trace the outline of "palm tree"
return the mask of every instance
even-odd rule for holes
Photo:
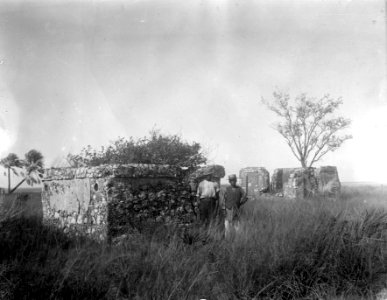
[[[23,169],[24,167],[25,171],[26,172],[21,174],[25,177],[9,192],[13,193],[21,184],[25,182],[29,185],[38,184],[40,183],[42,178],[43,178],[44,169],[43,156],[39,151],[33,149],[31,150],[25,154],[25,158],[23,161]]]
[[[21,168],[23,165],[22,161],[21,161],[15,153],[9,153],[8,156],[0,160],[0,165],[7,169],[8,173],[8,193],[12,192],[11,191],[11,170],[16,176],[20,176],[19,175],[16,168]]]

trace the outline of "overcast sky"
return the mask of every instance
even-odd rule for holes
[[[1,1],[0,6],[0,156],[13,152],[23,156],[31,147],[40,150],[46,158],[46,165],[50,166],[55,159],[70,152],[75,153],[88,144],[99,147],[120,136],[144,137],[154,125],[166,133],[180,133],[185,140],[199,142],[210,151],[210,162],[225,165],[227,174],[238,173],[241,168],[249,166],[265,166],[271,173],[274,168],[299,166],[286,144],[270,126],[277,120],[260,102],[261,97],[271,99],[272,92],[279,89],[294,96],[304,92],[311,96],[320,97],[327,93],[344,99],[340,114],[353,120],[351,131],[354,137],[336,152],[326,156],[320,165],[337,165],[341,181],[373,181],[386,183],[387,152],[386,47],[386,6],[384,1],[175,1]],[[0,185],[5,185],[5,177],[1,176]]]

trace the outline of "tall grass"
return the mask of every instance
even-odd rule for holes
[[[371,298],[385,287],[387,270],[387,213],[382,202],[387,200],[383,191],[343,190],[342,199],[334,201],[327,199],[296,200],[260,198],[245,205],[243,215],[242,232],[225,240],[219,226],[213,226],[207,230],[198,228],[182,233],[175,228],[160,227],[143,234],[132,234],[117,245],[98,244],[83,238],[72,238],[53,228],[44,227],[38,220],[9,218],[1,222],[0,235],[0,299],[231,299],[334,299]]]

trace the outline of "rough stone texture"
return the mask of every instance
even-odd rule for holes
[[[110,165],[88,168],[53,168],[46,170],[42,195],[43,215],[44,221],[62,227],[66,231],[85,233],[95,238],[104,240],[126,232],[132,229],[140,230],[145,223],[175,223],[179,225],[186,225],[195,221],[196,217],[195,209],[196,205],[196,200],[185,177],[184,171],[175,166],[134,164],[132,165],[116,166]]]
[[[297,168],[288,171],[287,169],[284,173],[286,177],[288,173],[289,175],[288,180],[284,181],[283,190],[283,196],[290,198],[303,198],[312,196],[316,194],[318,189],[318,184],[317,179],[315,176],[315,168]]]
[[[272,175],[271,177],[270,188],[271,192],[276,194],[278,193],[282,193],[283,191],[283,169],[281,168],[274,170]]]
[[[176,166],[148,164],[128,164],[124,165],[105,165],[94,167],[70,168],[53,168],[45,170],[45,180],[59,180],[81,178],[100,178],[109,176],[120,177],[129,177],[133,178],[142,177],[148,177],[152,178],[167,177],[177,178],[181,177],[184,173],[182,169]]]
[[[326,166],[318,168],[283,168],[274,170],[271,181],[271,191],[275,194],[291,198],[302,198],[317,195],[330,196],[337,197],[340,192],[340,182],[338,177],[337,168],[332,166]]]
[[[246,167],[248,168],[241,169],[239,173],[241,187],[246,191],[247,186],[247,196],[259,196],[263,192],[267,192],[270,188],[270,175],[268,171],[263,167]]]
[[[271,189],[272,193],[279,194],[283,194],[284,190],[284,185],[286,185],[292,172],[298,168],[279,168],[274,170],[271,179]]]
[[[118,178],[111,180],[109,186],[111,195],[108,207],[109,236],[117,236],[125,233],[133,229],[141,229],[144,222],[169,223],[174,223],[180,225],[187,225],[196,221],[196,214],[195,210],[196,204],[196,197],[190,193],[189,186],[184,183],[164,178],[159,180],[150,180],[146,178],[131,180],[124,178]]]
[[[316,169],[316,175],[318,182],[318,190],[319,194],[330,197],[337,197],[340,193],[341,189],[341,185],[338,174],[337,168],[334,166],[322,166]]]
[[[61,227],[66,232],[70,231],[75,232],[85,233],[95,238],[103,240],[107,238],[107,199],[105,190],[100,190],[100,185],[103,189],[104,183],[104,179],[94,178],[77,178],[75,179],[57,179],[49,180],[45,179],[42,194],[43,220],[48,223]],[[99,185],[96,191],[94,188],[95,184]],[[68,169],[63,171],[67,175]]]

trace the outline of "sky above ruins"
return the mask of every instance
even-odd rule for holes
[[[99,147],[120,136],[144,137],[154,126],[166,133],[179,133],[186,140],[200,142],[209,152],[210,162],[225,165],[227,174],[238,173],[241,168],[249,166],[264,166],[271,172],[278,167],[299,166],[284,141],[270,126],[277,120],[259,101],[263,97],[270,100],[273,91],[282,90],[294,96],[300,93],[318,97],[328,93],[345,101],[339,113],[352,119],[353,123],[350,131],[354,137],[336,152],[328,155],[317,165],[337,165],[341,181],[370,181],[386,183],[385,169],[387,165],[386,34],[385,1],[198,1],[0,1],[0,157],[14,151],[20,156],[34,147],[43,153],[48,167],[58,158],[70,152],[75,153],[88,144]],[[6,177],[0,176],[0,187],[5,185]]]

